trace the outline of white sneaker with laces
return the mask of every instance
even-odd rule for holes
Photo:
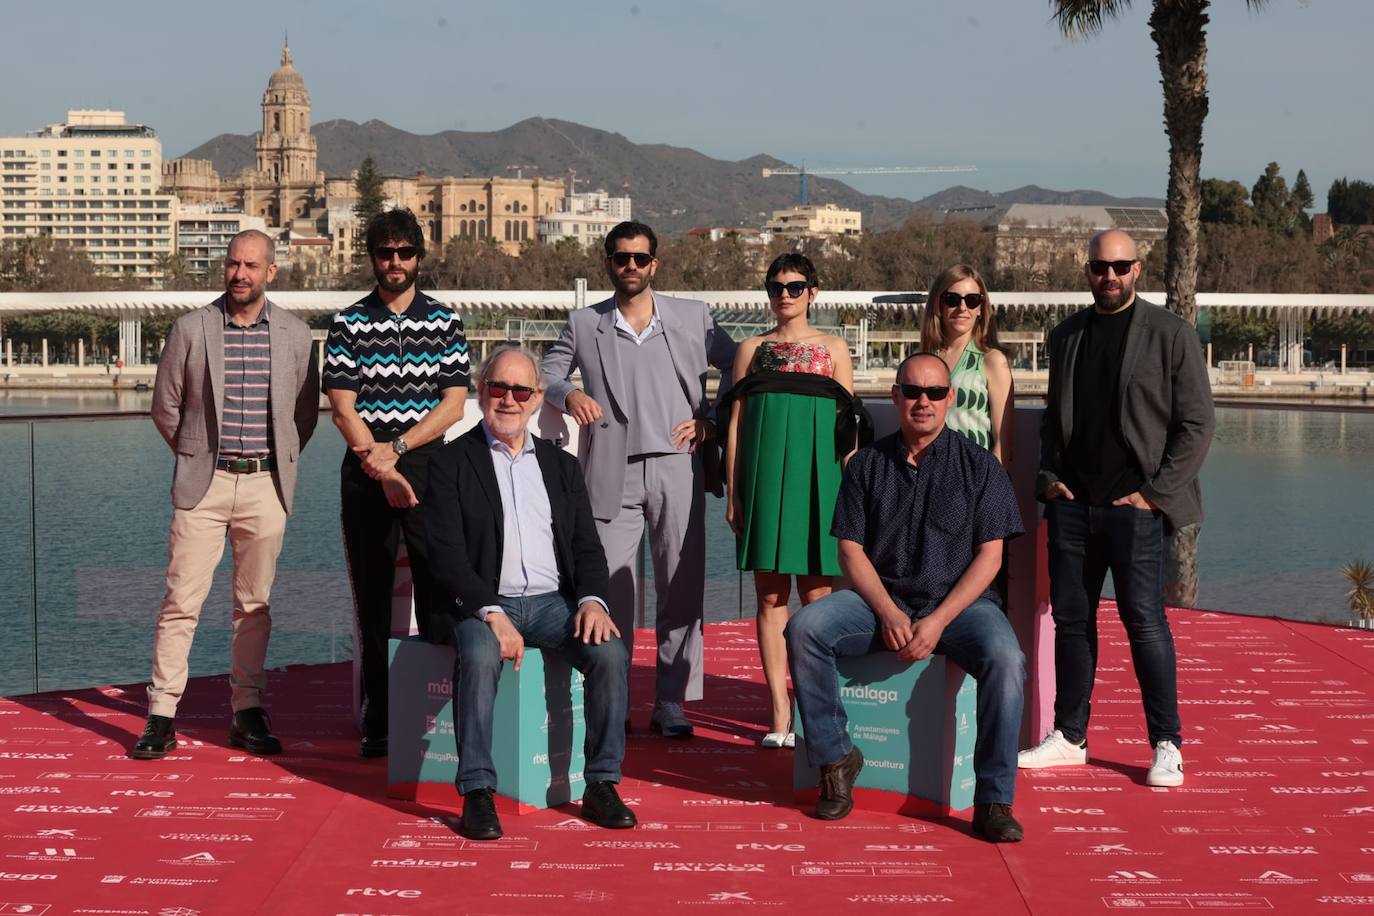
[[[1086,765],[1087,759],[1086,744],[1079,746],[1067,740],[1059,730],[1055,729],[1048,733],[1038,746],[1022,751],[1018,754],[1018,768],[1035,769],[1062,766]]]
[[[1146,777],[1146,784],[1153,787],[1177,787],[1184,783],[1183,762],[1181,751],[1172,741],[1162,740],[1155,745],[1152,762]]]

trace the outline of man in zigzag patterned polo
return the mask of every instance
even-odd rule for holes
[[[411,570],[418,624],[425,637],[444,642],[443,634],[430,633],[430,605],[433,587],[418,495],[424,492],[429,458],[448,427],[462,417],[469,381],[468,347],[461,320],[453,310],[416,289],[415,281],[424,251],[424,235],[414,215],[405,208],[378,213],[367,225],[365,241],[378,286],[367,296],[335,316],[328,335],[323,383],[333,410],[333,418],[348,446],[341,471],[341,524],[356,608],[359,656],[362,664],[362,757],[386,755],[388,651],[395,556],[399,539],[404,537]]]

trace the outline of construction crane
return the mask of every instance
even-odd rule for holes
[[[808,169],[804,165],[799,168],[788,167],[778,168],[762,168],[762,177],[767,178],[775,176],[799,176],[799,199],[802,206],[809,205],[809,175],[880,175],[966,172],[978,171],[976,167],[971,165],[939,166],[898,166]]]

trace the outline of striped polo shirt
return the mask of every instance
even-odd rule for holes
[[[323,382],[324,390],[351,390],[357,392],[355,411],[379,440],[390,440],[410,429],[439,404],[443,389],[469,386],[468,345],[460,317],[448,306],[416,290],[412,305],[401,315],[392,314],[375,291],[335,316],[327,337]]]
[[[271,306],[266,300],[256,322],[246,327],[234,323],[221,297],[220,306],[224,316],[224,392],[219,452],[221,457],[266,457],[272,454],[273,443],[270,419],[270,378],[271,362],[269,321]]]

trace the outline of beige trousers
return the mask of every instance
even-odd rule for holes
[[[264,668],[271,627],[269,597],[288,516],[279,498],[271,470],[246,475],[217,470],[205,496],[193,509],[175,509],[170,532],[166,592],[157,619],[154,642],[152,677],[148,692],[150,714],[173,717],[188,680],[188,658],[198,618],[222,555],[227,532],[233,556],[233,602],[231,656],[231,705],[234,712],[262,705],[260,695],[266,684]]]

